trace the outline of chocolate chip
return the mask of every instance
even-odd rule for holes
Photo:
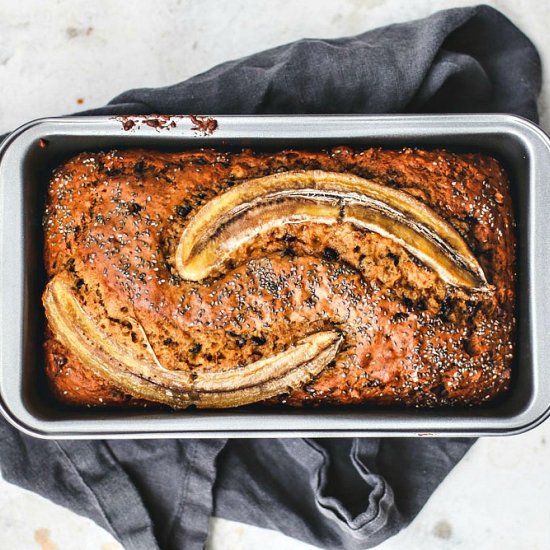
[[[163,340],[163,344],[169,346],[167,345],[171,345],[173,343],[173,339],[169,337]]]
[[[136,214],[140,212],[143,208],[142,206],[137,203],[133,202],[130,202],[128,205],[128,210],[130,214]]]
[[[266,342],[266,338],[259,336],[253,336],[252,335],[251,340],[255,345],[264,345]]]
[[[304,302],[304,304],[306,307],[313,308],[316,304],[318,301],[318,300],[317,296],[313,295],[310,295]]]
[[[190,348],[189,352],[192,354],[197,354],[202,350],[202,346],[200,343],[196,343]]]
[[[108,168],[105,173],[106,173],[107,176],[111,177],[118,176],[122,174],[122,170],[118,168]]]
[[[475,356],[476,354],[476,347],[473,342],[470,338],[464,338],[462,341],[462,346],[464,350],[467,354],[471,356]]]
[[[443,384],[439,384],[431,388],[431,393],[432,393],[437,396],[437,397],[442,398],[446,397],[448,394],[447,390]]]
[[[286,233],[282,238],[283,241],[287,243],[292,243],[296,241],[297,239],[297,237]]]
[[[426,300],[424,298],[420,298],[416,303],[416,308],[421,311],[425,311],[429,308],[428,307]]]
[[[183,219],[185,219],[189,214],[192,210],[191,206],[184,204],[186,205],[179,205],[176,207],[176,211],[177,215]]]
[[[391,252],[390,251],[387,255],[388,259],[389,257],[393,262],[396,267],[399,263],[399,256]]]
[[[142,174],[143,173],[145,168],[145,164],[143,160],[140,160],[135,164],[133,168],[135,173],[140,174]]]
[[[472,300],[467,300],[466,303],[467,309],[468,307],[468,312],[470,316],[474,316],[477,312],[481,308],[482,304],[480,301]]]
[[[454,308],[454,301],[450,296],[446,296],[441,304],[438,316],[441,320],[445,321],[449,321],[449,316],[452,312]]]
[[[243,347],[246,343],[246,338],[232,331],[226,331],[226,334],[231,337],[236,339],[236,344],[239,348]]]
[[[402,302],[405,306],[408,309],[412,309],[414,305],[414,304],[413,300],[407,297],[402,298]]]
[[[334,249],[330,247],[326,247],[323,252],[323,258],[328,261],[332,262],[334,261],[338,261],[340,258],[340,254]]]
[[[78,278],[75,284],[76,289],[78,290],[84,286],[85,282],[82,278]]]
[[[296,256],[296,252],[290,247],[286,247],[282,252],[283,257],[288,257],[293,258]]]

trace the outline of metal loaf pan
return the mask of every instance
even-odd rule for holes
[[[0,400],[4,415],[17,428],[36,437],[55,438],[355,436],[470,436],[516,434],[538,425],[550,412],[550,229],[550,140],[535,124],[510,115],[475,115],[393,116],[219,116],[217,128],[210,136],[195,129],[192,117],[174,117],[158,126],[138,122],[128,131],[118,119],[101,117],[44,119],[29,123],[9,136],[0,150],[1,279],[0,298],[1,330],[0,353]],[[512,391],[502,400],[488,407],[434,410],[370,408],[362,409],[181,411],[111,410],[92,409],[76,411],[59,406],[50,397],[44,381],[42,348],[44,320],[40,297],[46,281],[43,265],[41,220],[46,189],[52,168],[78,152],[119,148],[141,147],[162,150],[183,150],[202,147],[267,150],[289,147],[309,149],[334,146],[340,144],[362,147],[377,145],[393,148],[409,145],[427,148],[440,147],[493,154],[502,161],[510,174],[518,229],[518,263],[517,344]]]

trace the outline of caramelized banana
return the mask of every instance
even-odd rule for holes
[[[117,341],[100,329],[98,322],[89,315],[80,304],[71,287],[69,280],[61,274],[50,281],[44,294],[44,305],[49,323],[61,343],[94,372],[117,385],[120,389],[135,397],[169,405],[176,408],[184,408],[190,406],[214,408],[236,407],[267,399],[303,386],[320,373],[336,356],[344,337],[336,331],[327,331],[311,334],[280,353],[245,366],[214,372],[204,370],[191,373],[166,369],[159,362],[140,323],[129,315],[125,320],[138,332],[137,342],[129,346]]]
[[[181,277],[188,280],[199,281],[219,272],[239,247],[262,233],[281,225],[306,222],[332,224],[348,222],[394,240],[436,272],[446,282],[452,285],[476,290],[487,286],[487,281],[480,265],[464,240],[453,227],[429,207],[406,193],[348,173],[337,173],[315,170],[285,172],[246,181],[211,200],[199,210],[182,233],[176,253],[176,267]]]

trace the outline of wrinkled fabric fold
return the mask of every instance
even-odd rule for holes
[[[92,520],[113,534],[128,549],[196,549],[204,547],[211,514],[279,531],[323,548],[363,549],[377,545],[407,525],[474,441],[470,439],[275,439],[240,440],[46,441],[24,436],[4,421],[0,421],[0,463],[4,479],[40,494]],[[509,112],[537,121],[537,97],[541,83],[540,58],[530,41],[502,14],[486,6],[441,11],[426,19],[384,27],[357,36],[332,40],[306,39],[223,64],[183,82],[163,88],[143,88],[122,93],[105,106],[83,114],[206,114],[462,112]]]
[[[418,513],[429,497],[453,467],[469,449],[474,440],[459,438],[429,440],[423,439],[342,439],[256,440],[251,454],[248,441],[229,441],[220,455],[215,492],[215,516],[222,517],[280,531],[322,548],[362,549],[376,546],[403,528]]]
[[[130,90],[117,96],[106,106],[84,112],[88,114],[148,114],[152,112],[170,114],[256,114],[446,112],[505,112],[519,114],[534,121],[538,119],[536,99],[541,85],[540,57],[529,39],[499,12],[487,6],[443,10],[425,19],[382,27],[354,37],[335,39],[306,39],[225,63],[180,83],[162,88],[145,88]]]

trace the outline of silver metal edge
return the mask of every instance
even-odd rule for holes
[[[220,123],[220,131],[226,123],[247,121],[246,127],[252,121],[256,124],[263,122],[272,124],[276,120],[280,123],[282,118],[286,122],[300,120],[309,124],[322,122],[325,127],[331,120],[343,123],[368,123],[369,125],[393,122],[409,125],[413,123],[431,126],[445,122],[445,133],[449,136],[449,124],[454,124],[456,133],[469,133],[466,131],[487,131],[487,123],[500,127],[500,131],[516,131],[521,135],[531,153],[534,191],[531,195],[530,213],[535,213],[537,191],[544,185],[548,188],[549,159],[550,143],[547,136],[537,127],[528,121],[511,115],[466,115],[404,116],[400,115],[327,117],[216,117]],[[248,434],[271,436],[288,436],[295,437],[299,434],[320,435],[411,435],[418,433],[437,435],[500,435],[504,433],[519,433],[543,421],[548,415],[548,402],[543,408],[536,398],[537,390],[541,384],[547,387],[550,380],[550,374],[543,374],[542,379],[538,378],[533,403],[538,406],[530,406],[527,413],[520,415],[520,422],[511,423],[505,428],[498,429],[494,424],[488,433],[483,433],[481,426],[471,418],[454,418],[455,428],[449,429],[449,419],[440,418],[441,422],[429,422],[420,430],[411,426],[405,428],[402,424],[410,424],[401,420],[397,423],[406,429],[342,430],[278,430],[267,428],[266,430],[234,431],[235,435],[241,437]],[[28,423],[22,418],[14,418],[5,410],[6,417],[20,429],[38,437],[72,438],[115,437],[185,437],[226,436],[234,430],[213,431],[203,430],[180,432],[176,430],[139,432],[107,432],[95,433],[91,429],[87,434],[60,430],[48,431],[41,421],[30,417]],[[20,129],[6,141],[0,151],[0,164],[6,150],[15,142],[27,134],[27,138],[36,139],[36,135],[31,137],[28,132],[40,126],[40,136],[48,136],[48,125],[55,125],[50,131],[55,131],[55,126],[68,123],[72,125],[84,124],[89,128],[91,123],[110,127],[106,130],[117,130],[112,127],[119,123],[107,117],[95,117],[93,118],[43,119],[29,123]],[[542,282],[538,282],[537,270],[544,266],[544,259],[548,259],[549,248],[541,223],[537,224],[536,216],[531,216],[530,221],[530,234],[534,236],[534,246],[540,243],[536,250],[542,255],[530,254],[530,286],[538,291],[545,288]],[[531,341],[535,359],[540,358],[536,342],[548,332],[548,322],[544,323],[544,312],[533,307],[531,311],[533,331],[536,335]],[[546,292],[541,303],[546,304],[550,298],[550,292]],[[4,344],[0,339],[0,353],[3,353]],[[4,365],[4,356],[0,354],[0,365]],[[97,420],[83,421],[90,425]],[[10,409],[5,402],[3,408]],[[288,419],[283,414],[281,420]],[[447,429],[441,424],[447,423]],[[5,279],[2,275],[2,286]],[[329,133],[322,137],[330,137]],[[417,426],[425,423],[420,421]],[[403,132],[402,125],[399,133]]]

